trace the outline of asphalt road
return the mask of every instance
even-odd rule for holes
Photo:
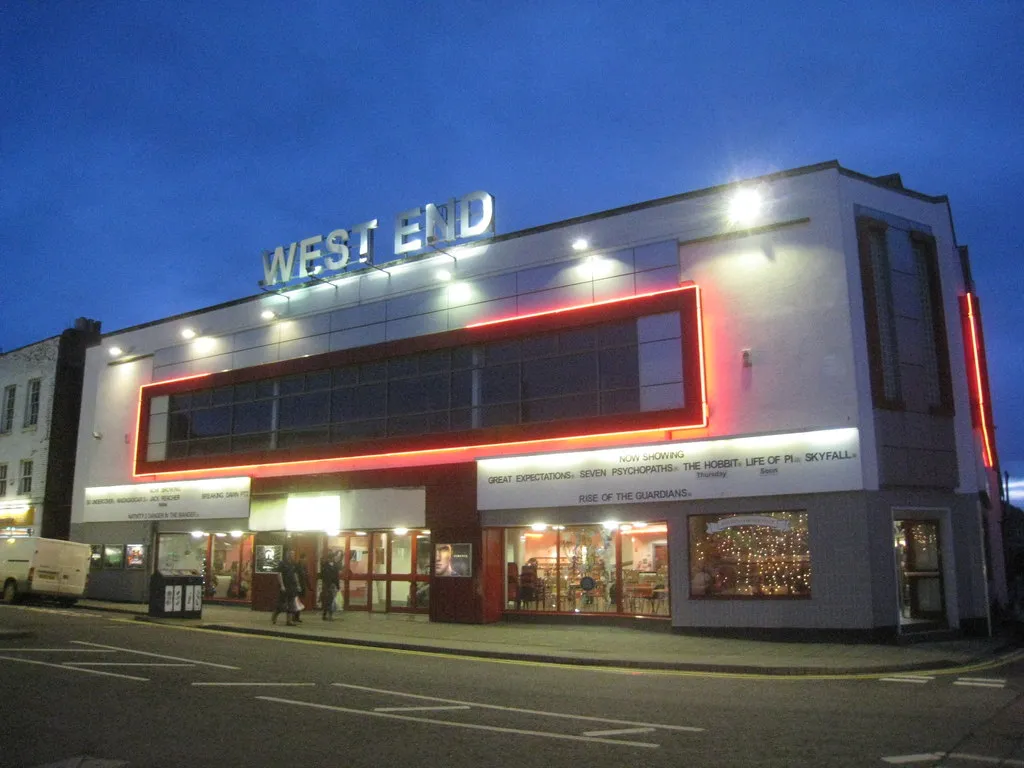
[[[39,606],[0,606],[0,629],[32,629],[33,637],[0,639],[0,765],[27,768],[87,755],[113,762],[95,765],[248,767],[325,766],[559,767],[680,766],[964,766],[1003,765],[1024,768],[1024,660],[982,670],[906,676],[813,679],[605,670],[370,649],[280,638],[253,637],[144,623],[113,614]]]

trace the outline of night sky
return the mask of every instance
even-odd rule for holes
[[[58,333],[80,315],[100,319],[109,331],[257,293],[262,250],[379,216],[382,253],[389,253],[392,215],[408,208],[483,188],[497,197],[497,232],[501,233],[827,159],[872,176],[899,171],[909,189],[950,197],[958,241],[969,245],[985,318],[999,448],[1004,467],[1018,478],[1013,500],[1024,503],[1024,273],[1019,264],[1024,232],[1024,1],[969,2],[614,2],[373,2],[368,3],[145,3],[15,2],[5,4],[0,29],[0,264],[0,347],[8,350]]]

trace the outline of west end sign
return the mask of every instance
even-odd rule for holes
[[[375,234],[380,226],[377,218],[343,229],[335,229],[325,236],[314,235],[264,253],[262,258],[264,277],[262,284],[267,287],[346,269],[352,263],[375,265]],[[494,197],[485,191],[475,191],[458,198],[452,198],[442,204],[429,204],[404,211],[395,216],[394,233],[394,258],[400,258],[436,244],[476,238],[495,232]]]

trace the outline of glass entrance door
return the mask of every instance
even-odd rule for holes
[[[899,592],[901,624],[905,626],[917,624],[942,622],[946,619],[941,557],[941,546],[938,520],[903,520],[894,520],[894,540],[899,580]]]
[[[430,531],[393,530],[344,532],[326,539],[326,550],[342,553],[342,593],[346,610],[427,612],[429,605],[429,588],[431,557]]]

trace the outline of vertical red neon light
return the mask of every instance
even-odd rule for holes
[[[987,375],[983,369],[984,365],[982,336],[980,326],[980,321],[976,307],[976,299],[970,292],[963,297],[962,306],[965,312],[966,336],[969,373],[977,406],[976,418],[982,432],[983,458],[985,466],[991,469],[994,465],[994,451],[991,439],[991,427],[989,423],[989,406],[987,397]]]

